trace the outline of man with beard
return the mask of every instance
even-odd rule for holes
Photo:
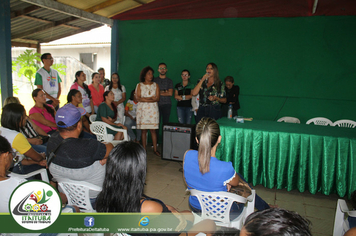
[[[173,81],[170,79],[166,77],[167,69],[167,65],[164,63],[160,63],[158,67],[159,76],[155,78],[154,77],[154,82],[158,84],[160,89],[160,99],[158,103],[159,109],[159,120],[161,124],[161,121],[163,125],[169,122],[169,120],[171,109],[171,97],[173,94]],[[157,140],[159,140],[159,128],[157,131]]]

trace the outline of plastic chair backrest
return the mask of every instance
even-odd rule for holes
[[[333,122],[330,120],[326,118],[322,117],[315,117],[317,118],[313,118],[307,121],[306,124],[314,123],[314,125],[319,125],[326,126],[328,125],[333,126]]]
[[[249,214],[253,213],[254,209],[255,199],[255,190],[252,190],[252,194],[247,198],[245,198],[236,194],[228,192],[205,192],[194,189],[190,189],[191,195],[197,197],[200,203],[202,211],[201,218],[204,219],[209,219],[219,222],[225,224],[229,227],[231,226],[241,230],[244,221]],[[230,221],[230,213],[231,207],[234,202],[244,203],[245,205],[244,209],[239,216],[232,221]]]
[[[113,127],[104,122],[100,121],[96,121],[91,124],[90,125],[90,129],[92,133],[96,135],[98,141],[103,142],[111,142],[114,146],[123,141],[127,141],[129,140],[127,132],[127,130]],[[117,140],[109,141],[107,131],[107,129],[110,129],[118,132],[122,132],[124,135],[124,139],[122,140]]]
[[[41,176],[41,180],[45,182],[49,183],[49,179],[48,177],[47,170],[45,168],[41,168],[41,169],[31,172],[27,174],[19,174],[11,172],[9,175],[9,176],[13,176],[19,178],[27,179],[36,175],[40,174]]]
[[[343,119],[344,120],[339,120],[334,122],[334,126],[344,127],[349,128],[355,128],[356,126],[356,122],[351,120]]]
[[[91,123],[95,122],[97,115],[95,114],[93,114],[89,116],[89,120]]]
[[[286,116],[287,117],[282,117],[276,121],[279,122],[294,123],[300,123],[300,120],[299,119],[294,117],[290,117]]]
[[[333,236],[343,236],[350,228],[347,217],[349,216],[352,217],[356,217],[356,211],[350,211],[347,205],[345,200],[341,199],[338,199],[335,216],[334,225]],[[345,216],[346,214],[346,218],[345,220]]]
[[[95,212],[91,204],[89,194],[89,190],[97,191],[101,191],[103,189],[100,187],[87,182],[81,181],[76,181],[68,179],[60,178],[62,179],[57,179],[58,183],[59,186],[66,196],[68,200],[68,205],[74,205],[80,208],[81,211],[86,212]]]

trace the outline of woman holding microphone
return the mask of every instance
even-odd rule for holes
[[[206,68],[206,73],[198,83],[193,90],[192,93],[193,96],[199,94],[199,108],[197,114],[197,118],[196,122],[198,122],[204,117],[209,117],[216,120],[221,118],[221,110],[220,103],[226,103],[226,96],[224,88],[219,78],[219,74],[218,69],[215,63],[209,63]]]

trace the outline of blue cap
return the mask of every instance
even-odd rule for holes
[[[84,108],[78,107],[76,107],[72,104],[70,103],[58,109],[57,114],[56,112],[55,120],[58,127],[62,128],[66,128],[71,126],[77,123],[81,118],[81,116],[86,114],[86,112]],[[60,122],[60,121],[64,123],[64,125],[59,125],[58,122]]]

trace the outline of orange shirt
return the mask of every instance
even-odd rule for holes
[[[104,100],[103,93],[104,95],[104,88],[100,83],[99,86],[99,91],[97,91],[93,85],[94,84],[91,84],[88,86],[90,91],[91,91],[91,94],[94,106],[99,106]]]

